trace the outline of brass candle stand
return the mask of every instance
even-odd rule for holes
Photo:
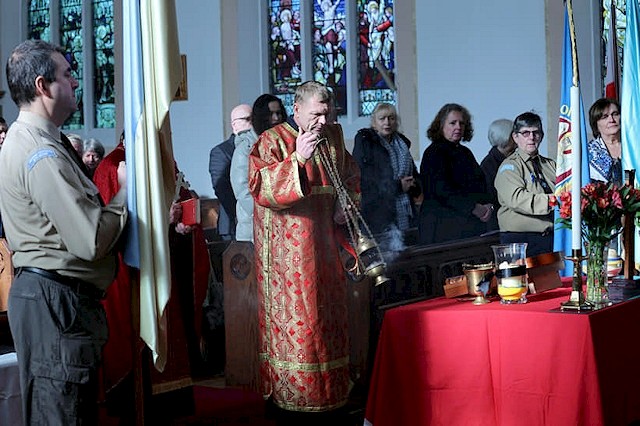
[[[357,205],[352,199],[344,186],[334,159],[331,154],[327,137],[319,137],[317,146],[320,159],[335,188],[340,206],[344,212],[346,220],[345,225],[348,231],[350,239],[349,244],[354,248],[355,261],[351,260],[345,261],[345,268],[356,281],[368,276],[372,279],[375,286],[381,285],[390,281],[385,275],[386,265],[379,246],[359,210]]]
[[[594,305],[586,300],[584,295],[582,279],[581,262],[587,258],[582,255],[582,249],[572,249],[572,256],[566,259],[573,261],[573,270],[572,291],[569,300],[561,304],[560,311],[574,311],[576,312],[589,311],[594,309]]]

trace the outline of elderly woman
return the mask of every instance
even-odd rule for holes
[[[488,134],[488,139],[492,147],[485,158],[481,162],[480,166],[484,173],[488,192],[491,197],[491,202],[497,212],[499,206],[497,194],[495,189],[494,182],[498,169],[502,162],[515,150],[516,146],[515,142],[511,136],[513,121],[506,119],[499,119],[492,122],[489,127]],[[487,223],[487,231],[493,231],[499,229],[496,215],[492,215],[490,219]]]
[[[90,138],[85,141],[83,145],[83,149],[82,158],[83,162],[89,171],[90,175],[93,176],[95,170],[104,157],[105,153],[104,146],[98,140],[94,138]]]
[[[414,200],[420,193],[418,172],[410,152],[411,141],[398,131],[399,119],[395,107],[388,103],[378,103],[371,116],[371,127],[359,130],[355,137],[353,156],[361,170],[361,212],[372,233],[379,234],[393,230],[404,231],[415,224],[415,211]],[[391,248],[384,241],[379,241],[385,249]]]
[[[588,143],[589,172],[591,181],[611,182],[620,185],[623,183],[623,175],[621,161],[621,139],[620,106],[616,100],[607,98],[601,98],[592,105],[589,111],[589,122],[595,139]]]
[[[84,142],[81,136],[77,134],[73,133],[68,133],[66,135],[75,151],[77,152],[80,157],[81,159],[83,155],[84,146]]]
[[[424,152],[420,168],[424,198],[422,205],[419,226],[419,243],[424,244],[440,243],[446,241],[477,236],[486,231],[486,223],[493,213],[493,206],[489,203],[490,197],[487,191],[484,173],[470,150],[460,142],[472,140],[473,128],[469,111],[459,104],[451,103],[443,106],[438,112],[428,129],[427,134],[432,143]]]
[[[531,112],[525,112],[514,120],[512,136],[517,145],[517,150],[502,162],[495,179],[495,186],[501,207],[498,211],[498,220],[501,233],[500,238],[502,243],[527,243],[527,256],[533,256],[553,251],[553,209],[556,204],[556,199],[554,195],[556,174],[556,162],[539,154],[538,149],[544,135],[540,116]]]

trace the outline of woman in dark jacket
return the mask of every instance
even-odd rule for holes
[[[360,129],[355,138],[353,155],[361,169],[361,210],[363,216],[374,235],[396,230],[403,231],[416,225],[414,200],[420,193],[418,172],[409,150],[411,143],[405,136],[398,132],[398,116],[394,106],[387,103],[378,103],[371,116],[371,128]],[[384,246],[384,238],[380,243]]]
[[[419,228],[419,243],[424,244],[437,243],[480,235],[486,231],[486,223],[494,213],[486,186],[485,177],[472,152],[466,147],[461,145],[461,141],[470,141],[473,135],[471,117],[467,109],[457,104],[446,104],[439,111],[428,129],[427,134],[432,143],[424,152],[420,168],[424,198],[421,208]]]

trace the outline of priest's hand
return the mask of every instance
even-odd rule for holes
[[[312,155],[319,141],[318,135],[310,132],[306,132],[300,128],[300,132],[296,140],[296,152],[298,157],[305,161],[309,159]]]
[[[118,165],[117,174],[117,180],[120,187],[121,188],[126,186],[127,175],[126,172],[126,165],[124,161],[120,161]]]
[[[173,224],[174,223],[178,223],[182,217],[182,205],[178,202],[173,202],[171,205],[169,213],[169,223]]]
[[[191,233],[193,228],[191,227],[193,226],[185,225],[184,223],[180,222],[178,224],[177,222],[175,229],[177,233],[184,235]]]

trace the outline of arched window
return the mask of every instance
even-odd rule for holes
[[[32,39],[42,39],[59,45],[65,50],[75,77],[79,84],[76,94],[78,101],[78,110],[65,123],[63,128],[68,129],[97,128],[110,129],[115,127],[114,68],[114,44],[113,0],[60,0],[56,1],[44,0],[29,0],[27,36]]]
[[[298,84],[307,80],[316,80],[330,87],[335,96],[338,116],[365,116],[370,114],[377,103],[381,101],[396,103],[395,72],[394,0],[315,0],[311,2],[301,2],[297,0],[268,0],[269,79],[271,91],[282,99],[288,112],[292,112],[294,91]],[[350,111],[350,106],[355,106],[354,111]]]

